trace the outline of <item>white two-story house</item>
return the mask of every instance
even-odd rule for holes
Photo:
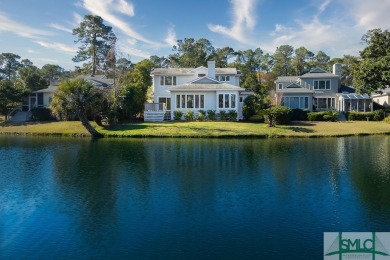
[[[349,88],[341,86],[341,64],[333,64],[333,73],[328,72],[320,68],[316,68],[305,74],[300,76],[296,76],[278,77],[276,81],[276,91],[275,98],[277,104],[283,105],[293,109],[296,108],[312,111],[334,110],[346,112],[352,111],[363,112],[373,111],[372,100],[368,95],[360,95],[355,93],[353,88]]]
[[[215,110],[217,114],[222,110],[226,111],[235,110],[238,115],[238,119],[242,119],[242,107],[243,101],[249,93],[240,87],[240,72],[235,68],[215,68],[215,61],[208,61],[207,68],[202,66],[197,68],[156,68],[151,73],[153,80],[152,91],[153,89],[153,104],[146,104],[144,115],[145,121],[161,121],[164,119],[172,119],[174,110],[182,111],[184,115],[189,110],[193,110],[196,115],[199,110]]]

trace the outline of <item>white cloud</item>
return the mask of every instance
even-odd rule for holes
[[[365,30],[377,28],[386,28],[386,29],[390,28],[390,1],[376,0],[364,1],[366,0],[345,0],[344,2],[347,12],[356,20],[357,26]]]
[[[165,43],[170,47],[172,47],[177,44],[177,40],[176,33],[174,29],[174,26],[172,26],[168,28],[168,30],[167,35],[165,39]]]
[[[74,24],[75,26],[79,26],[79,24],[83,21],[83,17],[79,14],[75,12],[73,14]]]
[[[139,48],[130,47],[132,46],[120,44],[118,47],[119,48],[119,52],[125,53],[130,56],[138,57],[139,58],[146,59],[150,58],[151,55],[152,57],[152,54],[146,51],[138,49]]]
[[[333,1],[331,0],[325,0],[324,2],[320,4],[318,9],[320,13],[323,13],[326,9],[328,5]]]
[[[256,24],[256,20],[255,9],[258,0],[232,0],[232,16],[233,20],[230,28],[221,25],[217,25],[209,24],[208,27],[213,32],[222,34],[226,36],[234,39],[240,42],[246,42],[246,38],[249,33],[252,32]]]
[[[122,31],[126,36],[130,37],[142,42],[152,45],[157,46],[162,45],[152,41],[146,38],[131,28],[128,23],[120,19],[117,14],[113,13],[113,11],[118,11],[121,7],[125,8],[119,12],[121,13],[125,13],[130,16],[134,15],[134,8],[124,0],[108,0],[104,1],[88,0],[83,0],[83,7],[92,13],[100,16],[105,20],[115,27]]]
[[[4,14],[0,13],[0,31],[3,31],[13,33],[22,37],[28,38],[31,39],[38,39],[42,37],[40,36],[45,36],[50,35],[50,33],[46,31],[34,28],[12,20]]]
[[[27,52],[31,54],[33,54],[37,53],[35,50],[31,49],[27,49]]]
[[[34,41],[38,44],[46,48],[47,48],[63,52],[75,55],[77,51],[77,47],[65,45],[65,44],[53,42],[54,43],[51,43],[43,41]]]
[[[121,13],[125,14],[129,16],[134,16],[135,14],[135,12],[133,4],[129,3],[124,0],[118,0],[118,2],[116,6],[114,6],[116,11],[120,12]]]
[[[52,23],[50,24],[49,25],[49,26],[55,29],[66,32],[71,33],[72,33],[72,29],[70,29],[61,25],[56,24]]]

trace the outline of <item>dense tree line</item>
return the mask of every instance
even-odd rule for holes
[[[390,33],[386,30],[377,29],[371,30],[362,37],[367,46],[358,57],[347,55],[331,59],[324,51],[314,52],[303,46],[295,47],[287,44],[277,47],[273,54],[265,53],[261,48],[242,50],[235,50],[229,46],[215,48],[210,41],[204,38],[199,39],[187,38],[177,41],[176,45],[172,46],[172,53],[166,57],[154,55],[135,64],[127,57],[122,57],[116,53],[116,43],[117,39],[111,27],[106,25],[101,17],[92,15],[86,15],[78,27],[72,31],[77,38],[75,42],[79,44],[79,49],[72,61],[84,63],[71,71],[66,71],[56,64],[47,64],[38,69],[29,59],[22,59],[19,55],[11,53],[1,53],[0,58],[0,113],[6,115],[14,107],[21,96],[36,90],[47,87],[53,80],[74,78],[78,75],[91,75],[104,74],[109,78],[114,78],[116,87],[113,92],[104,96],[106,106],[99,111],[110,115],[116,119],[135,118],[141,115],[152,81],[150,73],[153,68],[164,68],[169,67],[192,68],[207,65],[207,60],[215,60],[216,66],[224,68],[233,67],[238,69],[241,74],[241,86],[255,93],[255,98],[251,101],[255,101],[261,106],[268,102],[267,97],[269,91],[274,89],[274,81],[279,76],[299,76],[317,67],[331,72],[333,63],[342,63],[342,83],[346,85],[353,85],[361,92],[371,92],[390,85]]]

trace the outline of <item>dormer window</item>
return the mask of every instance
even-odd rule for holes
[[[220,81],[221,82],[226,82],[230,81],[230,76],[228,75],[218,75],[220,76],[216,76],[216,80]]]
[[[198,74],[198,77],[202,77],[206,76],[206,74]]]
[[[176,76],[160,76],[160,85],[164,86],[165,85],[169,86],[172,85],[176,85]]]
[[[278,84],[278,88],[279,90],[283,89],[283,84],[281,83]]]

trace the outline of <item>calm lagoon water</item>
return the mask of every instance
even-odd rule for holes
[[[390,231],[390,137],[383,136],[322,139],[228,140],[202,139],[107,139],[95,141],[80,139],[0,136],[0,259],[231,259],[323,259],[323,232],[350,231]]]

